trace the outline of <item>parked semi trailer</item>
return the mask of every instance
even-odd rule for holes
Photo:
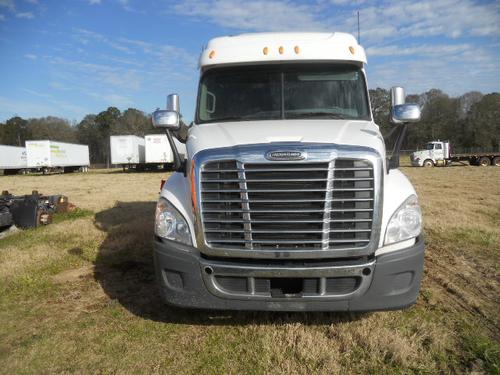
[[[427,167],[440,166],[447,166],[454,162],[467,162],[471,165],[476,166],[488,166],[492,165],[496,166],[500,166],[500,152],[487,152],[465,153],[452,153],[452,149],[449,141],[438,141],[440,140],[427,143],[424,150],[416,151],[410,155],[410,159],[413,166]]]
[[[58,142],[47,140],[32,140],[26,141],[27,167],[33,169],[46,173],[59,172],[73,172],[78,171],[87,172],[90,164],[89,159],[89,149],[87,145]]]
[[[148,168],[156,167],[157,168],[171,169],[174,162],[174,156],[167,137],[165,134],[151,134],[145,136],[145,161]],[[173,139],[179,151],[180,156],[184,159],[186,154],[185,144],[180,143],[177,139]]]
[[[145,142],[144,138],[133,135],[118,135],[114,136],[110,136],[111,162],[113,164],[122,166],[123,168],[136,169],[144,169],[145,165]]]
[[[391,119],[398,132],[390,161],[386,161],[386,146],[370,110],[365,68],[365,51],[352,35],[341,33],[261,33],[211,39],[201,54],[198,100],[193,123],[189,128],[180,120],[178,95],[170,95],[165,109],[153,112],[153,125],[165,128],[174,153],[176,170],[163,186],[156,209],[154,251],[156,272],[164,299],[170,304],[187,307],[219,309],[308,311],[313,310],[359,311],[403,308],[412,305],[418,296],[422,276],[424,253],[420,208],[415,190],[410,182],[399,170],[399,151],[408,123],[420,120],[420,106],[405,103],[404,90],[399,87],[391,89]],[[187,144],[186,162],[179,157],[172,136]]]
[[[27,170],[27,165],[26,148],[6,145],[0,145],[0,170],[3,170],[3,175],[15,174],[23,172]]]

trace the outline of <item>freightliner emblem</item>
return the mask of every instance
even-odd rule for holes
[[[265,156],[267,160],[278,161],[285,161],[302,160],[306,159],[307,154],[305,152],[297,151],[290,151],[284,150],[282,151],[271,151],[267,152]]]

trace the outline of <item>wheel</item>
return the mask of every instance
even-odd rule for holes
[[[489,158],[487,157],[481,157],[479,160],[479,166],[486,167],[486,166],[490,166],[491,164],[491,162]]]
[[[499,166],[500,168],[500,156],[497,156],[493,158],[493,160],[492,165],[497,166]]]
[[[433,161],[431,159],[427,159],[423,162],[423,166],[426,167],[433,167],[434,165]]]
[[[478,161],[477,158],[470,158],[469,161],[469,165],[473,166],[477,166],[478,165]]]

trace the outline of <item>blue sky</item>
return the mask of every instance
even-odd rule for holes
[[[475,89],[486,93],[500,90],[500,2],[463,0],[401,0],[397,1],[333,0],[294,1],[286,0],[182,0],[177,2],[136,0],[0,0],[0,122],[14,115],[33,117],[52,115],[78,121],[86,114],[99,112],[112,105],[123,110],[131,106],[148,112],[165,105],[166,93],[177,92],[181,97],[181,108],[185,119],[191,119],[194,111],[198,73],[197,62],[202,46],[214,36],[257,31],[331,31],[356,32],[356,9],[361,13],[361,41],[368,54],[368,81],[371,88],[404,85],[409,93],[422,92],[431,88],[440,88],[453,96]]]

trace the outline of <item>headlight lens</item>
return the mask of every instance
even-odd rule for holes
[[[192,245],[191,235],[188,224],[184,218],[173,205],[164,198],[160,198],[157,204],[155,220],[155,234],[160,237],[171,240],[183,243],[188,245]]]
[[[421,233],[422,223],[422,219],[421,210],[416,196],[412,195],[398,208],[391,218],[386,229],[385,241],[385,245],[391,244],[416,237]]]

